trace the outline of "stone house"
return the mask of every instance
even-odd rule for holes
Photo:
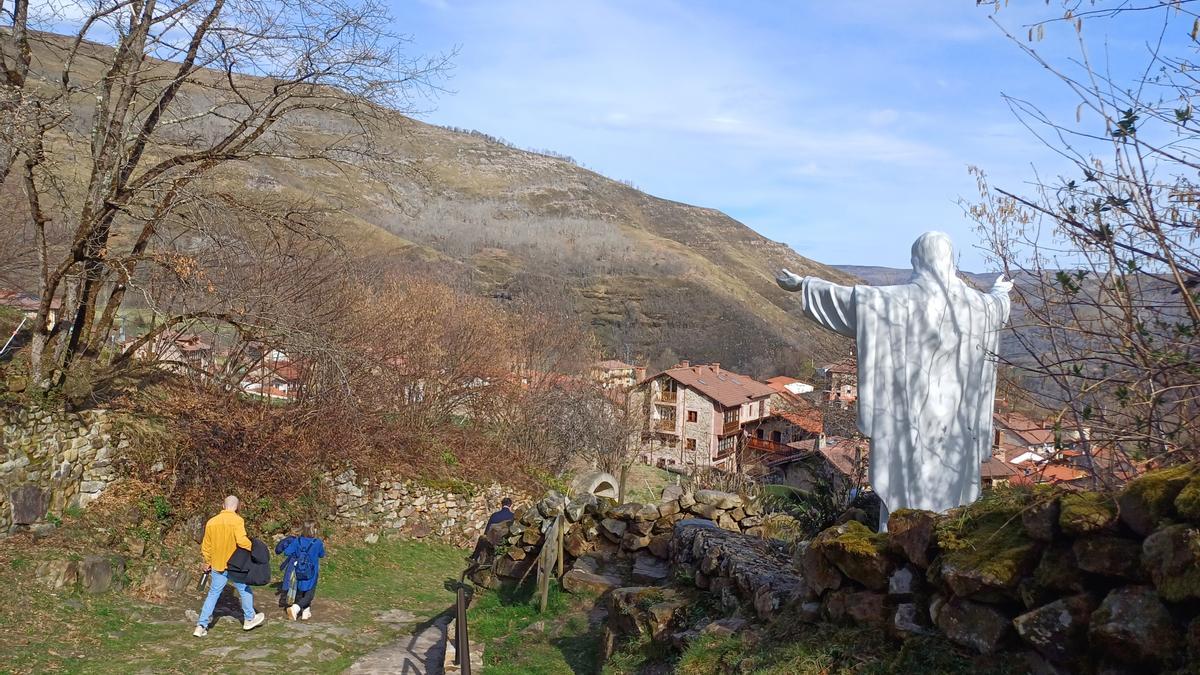
[[[647,463],[687,470],[711,467],[733,470],[737,467],[737,456],[742,447],[746,425],[770,416],[770,399],[775,390],[747,376],[722,369],[719,363],[696,365],[684,362],[645,380],[637,387],[644,397],[647,423],[643,436],[642,460]]]
[[[870,450],[870,440],[863,438],[827,438],[822,435],[814,438],[788,444],[792,454],[773,460],[767,464],[771,482],[783,484],[808,492],[829,490],[834,494],[848,495],[852,489],[866,487]]]
[[[852,405],[857,399],[857,364],[852,356],[820,368],[818,373],[825,378],[826,383],[825,394],[828,401],[837,401],[845,405]]]
[[[211,373],[215,363],[213,345],[197,335],[188,333],[164,333],[144,344],[134,353],[135,358],[166,363],[167,369],[173,372],[199,374]]]
[[[646,367],[632,365],[618,360],[604,360],[593,365],[589,370],[589,375],[592,380],[598,383],[603,389],[631,390],[646,376]]]

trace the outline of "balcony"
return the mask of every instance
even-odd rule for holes
[[[655,402],[674,405],[677,401],[677,391],[660,390],[655,397]]]
[[[723,423],[721,435],[723,436],[733,434],[741,431],[741,426],[740,421],[736,420]]]
[[[675,419],[665,419],[661,420],[658,420],[653,423],[653,430],[664,433],[677,434],[677,427]]]

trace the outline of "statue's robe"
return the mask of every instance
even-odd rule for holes
[[[979,292],[955,277],[946,279],[921,271],[910,284],[893,286],[842,286],[807,277],[801,288],[806,315],[825,327],[858,341],[858,429],[871,439],[869,482],[884,504],[880,525],[886,525],[886,512],[908,507],[940,512],[975,500],[980,492],[980,466],[991,452],[998,333],[1008,318],[1010,305],[1006,291]]]

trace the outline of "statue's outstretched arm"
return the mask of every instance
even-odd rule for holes
[[[776,277],[777,284],[783,289],[787,291],[794,292],[798,291],[802,288],[804,277],[795,274],[784,268]]]

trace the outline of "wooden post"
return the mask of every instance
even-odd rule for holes
[[[619,480],[618,493],[618,504],[624,504],[626,496],[626,486],[627,480],[628,464],[624,464],[621,468]]]
[[[561,579],[564,573],[564,553],[563,549],[564,543],[564,529],[563,522],[564,516],[560,515],[556,520],[556,528],[558,533],[557,540],[557,578]]]

